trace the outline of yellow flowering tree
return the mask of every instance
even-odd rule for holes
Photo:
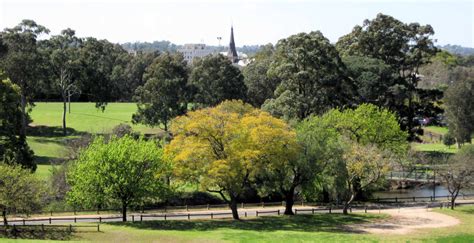
[[[242,193],[247,185],[261,172],[270,166],[278,166],[288,160],[288,155],[291,154],[296,143],[295,134],[284,121],[273,117],[269,114],[240,101],[225,101],[215,107],[190,112],[186,115],[177,118],[172,122],[171,131],[174,137],[170,144],[165,147],[165,154],[172,161],[175,175],[180,179],[188,182],[192,181],[200,184],[202,188],[210,192],[217,192],[230,206],[234,219],[238,219],[237,199]]]

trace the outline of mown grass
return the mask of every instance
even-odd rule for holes
[[[445,209],[436,211],[450,215],[459,219],[462,223],[453,227],[420,229],[407,234],[398,235],[376,234],[370,234],[346,230],[348,225],[372,222],[388,217],[382,214],[353,214],[349,215],[333,214],[299,215],[290,217],[280,216],[245,219],[239,221],[227,220],[169,221],[149,221],[141,223],[110,223],[102,226],[102,233],[83,233],[76,235],[78,240],[125,242],[129,241],[136,242],[260,242],[474,242],[474,206],[463,206],[453,210]]]
[[[146,134],[154,134],[159,132],[160,128],[152,128],[142,125],[135,125],[131,123],[131,119],[137,108],[135,103],[109,103],[104,111],[96,108],[94,103],[71,103],[71,112],[66,115],[68,133],[67,137],[62,135],[62,103],[58,102],[37,102],[30,115],[33,121],[28,130],[28,136],[27,140],[29,145],[35,154],[35,159],[38,165],[36,174],[41,178],[46,179],[51,175],[52,162],[59,161],[65,157],[68,149],[67,144],[68,140],[76,138],[82,134],[88,133],[92,134],[103,133],[110,133],[115,126],[122,123],[128,124],[132,127],[134,131]]]

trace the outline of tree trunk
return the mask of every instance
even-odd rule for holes
[[[4,226],[7,226],[8,225],[7,216],[6,218],[7,212],[6,214],[6,209],[3,209],[2,213]]]
[[[65,95],[63,93],[63,112],[62,121],[63,131],[63,135],[65,136],[67,135],[66,126],[66,121],[67,105],[67,99]]]
[[[348,210],[350,206],[350,205],[354,199],[355,197],[355,193],[352,193],[350,199],[344,203],[343,214],[347,215],[348,214]]]
[[[238,220],[239,218],[239,216],[237,208],[237,203],[236,198],[232,197],[231,196],[231,200],[229,205],[231,209],[232,213],[233,219]]]
[[[292,187],[287,192],[285,195],[285,210],[284,214],[287,215],[294,215],[294,213],[292,209],[294,204],[294,193],[295,189],[296,188]]]
[[[27,119],[26,106],[27,100],[26,102],[26,97],[23,93],[23,91],[22,90],[21,99],[21,106],[22,116],[21,125],[20,136],[22,136],[26,137],[26,133]]]
[[[127,221],[127,203],[123,202],[122,203],[122,221],[125,222]]]

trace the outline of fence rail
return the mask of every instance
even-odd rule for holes
[[[186,210],[184,211],[199,210],[208,210],[220,208],[228,208],[228,204],[208,204],[204,205],[192,205],[174,206],[152,207],[144,207],[139,209],[135,208],[130,209],[130,213],[139,213],[143,214],[146,212],[164,212]],[[367,202],[388,203],[397,203],[407,201],[413,202],[424,201],[436,201],[440,199],[443,200],[450,200],[450,195],[445,195],[441,196],[405,197],[397,197],[375,198],[367,200]],[[75,210],[71,211],[65,210],[54,210],[36,212],[37,215],[43,215],[47,214],[51,216],[55,215],[68,214],[76,215],[80,213],[93,213],[97,214],[106,213],[120,213],[122,209],[87,209],[85,210]],[[274,206],[285,206],[285,201],[281,202],[271,202],[249,203],[242,203],[238,204],[238,208],[242,209],[249,208],[262,208]],[[335,203],[332,203],[296,201],[294,205],[309,206],[323,206],[332,205]],[[474,194],[464,194],[457,196],[460,199],[474,198]]]
[[[70,227],[71,231],[76,227],[97,227],[97,231],[100,231],[99,223],[122,220],[122,216],[113,216],[111,217],[78,217],[56,218],[29,219],[15,220],[10,220],[9,223],[21,223],[19,224],[14,224],[6,227],[42,227],[43,230],[46,227]],[[141,222],[147,219],[151,220],[155,219],[168,220],[174,220],[209,219],[223,218],[221,216],[231,216],[232,212],[212,212],[210,213],[192,213],[170,214],[149,214],[131,215],[126,219],[130,219],[134,222]],[[441,208],[450,206],[450,203],[436,202],[414,203],[403,203],[401,202],[397,204],[355,204],[349,207],[350,213],[354,210],[362,211],[366,213],[370,210],[375,210],[423,206],[430,208],[437,207]],[[300,209],[297,208],[293,209],[295,214],[335,213],[335,211],[344,209],[342,205],[330,205],[326,206]],[[257,217],[267,215],[279,215],[282,213],[280,209],[276,210],[257,210],[253,211],[247,210],[244,212],[239,212],[239,215],[245,217],[253,216]],[[65,221],[77,223],[81,222],[98,223],[98,226],[68,225],[57,225],[52,222],[65,222]],[[459,202],[455,205],[472,205],[474,202]],[[44,224],[26,224],[29,223],[37,223],[40,222],[46,222],[50,225]]]

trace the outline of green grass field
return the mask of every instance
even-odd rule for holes
[[[142,133],[155,134],[161,130],[158,128],[152,128],[141,125],[132,125],[131,120],[132,115],[136,110],[136,103],[109,103],[104,111],[96,108],[94,103],[71,103],[71,113],[67,115],[68,136],[62,136],[62,103],[56,102],[51,102],[47,103],[41,102],[37,102],[30,115],[33,121],[30,125],[27,141],[29,145],[35,154],[35,158],[38,165],[36,174],[41,178],[48,178],[51,173],[51,162],[66,157],[68,149],[66,145],[68,139],[73,139],[84,133],[89,133],[93,134],[100,133],[110,133],[113,128],[117,125],[123,123],[131,125],[134,131]]]
[[[132,222],[122,223],[107,223],[101,224],[101,232],[78,232],[68,238],[77,241],[112,242],[454,242],[467,243],[474,242],[474,206],[465,206],[454,209],[434,210],[460,219],[461,224],[451,227],[418,229],[406,234],[372,234],[349,230],[344,226],[378,221],[389,217],[383,214],[369,214],[357,213],[348,215],[338,214],[325,214],[286,216],[274,216],[244,219],[237,221],[228,219],[216,220],[195,220],[189,221],[185,220]],[[85,225],[96,225],[94,224],[81,224]]]

